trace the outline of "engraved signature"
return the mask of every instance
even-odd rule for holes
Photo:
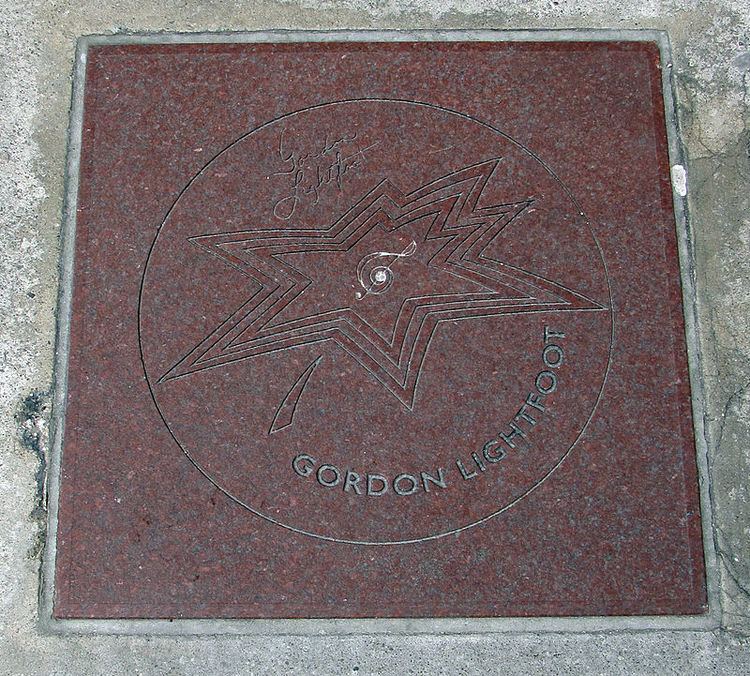
[[[358,133],[346,133],[340,136],[330,137],[328,133],[317,143],[315,148],[308,152],[298,151],[286,138],[286,129],[279,134],[278,154],[285,168],[271,175],[290,177],[289,193],[274,203],[273,212],[274,216],[282,220],[288,220],[292,218],[300,204],[307,201],[314,205],[318,203],[322,192],[326,189],[335,188],[341,191],[345,175],[362,166],[366,158],[366,152],[378,145],[379,140],[362,147],[357,143]]]

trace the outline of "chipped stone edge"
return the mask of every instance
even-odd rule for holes
[[[693,247],[686,197],[673,192],[680,261],[696,444],[709,607],[707,614],[684,616],[381,619],[58,619],[53,616],[54,584],[62,446],[64,432],[77,201],[83,113],[84,82],[88,48],[101,45],[216,43],[374,41],[625,41],[656,42],[660,51],[670,166],[684,163],[684,152],[680,141],[673,89],[671,50],[666,30],[561,30],[391,30],[275,31],[203,33],[126,33],[80,37],[76,50],[68,144],[61,244],[60,280],[54,374],[54,390],[48,482],[48,536],[40,572],[39,630],[48,634],[187,635],[244,635],[277,636],[291,635],[468,634],[558,632],[592,633],[661,630],[713,630],[721,626],[717,567],[708,479],[708,452],[703,420],[704,402],[700,347],[698,338]]]

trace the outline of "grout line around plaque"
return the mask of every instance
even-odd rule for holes
[[[75,58],[65,178],[56,340],[53,380],[54,393],[51,426],[52,439],[48,475],[48,534],[40,569],[39,628],[43,633],[70,634],[163,635],[254,635],[258,636],[475,634],[514,633],[580,633],[668,631],[711,631],[722,625],[708,468],[708,449],[704,419],[704,387],[697,319],[697,301],[694,282],[695,267],[687,198],[672,190],[678,245],[699,486],[708,604],[708,612],[702,615],[493,618],[348,619],[62,619],[53,618],[54,583],[62,446],[64,434],[77,203],[82,133],[84,85],[88,47],[104,45],[152,44],[184,44],[412,41],[521,42],[656,42],[660,52],[665,119],[670,167],[684,164],[684,154],[679,132],[672,75],[671,49],[667,32],[655,30],[558,30],[398,30],[268,31],[208,33],[129,33],[83,36],[78,41]]]

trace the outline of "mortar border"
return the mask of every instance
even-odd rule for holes
[[[559,632],[588,633],[663,630],[712,630],[721,626],[719,586],[708,469],[708,448],[704,425],[704,387],[698,329],[693,240],[686,196],[672,190],[678,242],[698,472],[708,599],[707,614],[683,616],[623,616],[589,617],[364,619],[63,619],[53,618],[54,579],[60,478],[64,432],[77,201],[82,130],[85,71],[88,49],[98,45],[293,42],[449,41],[584,42],[622,41],[655,43],[659,46],[670,167],[684,166],[684,151],[680,138],[673,86],[671,48],[666,30],[608,30],[562,29],[558,30],[358,30],[306,31],[280,30],[250,32],[117,34],[84,36],[78,39],[75,58],[66,168],[63,219],[61,233],[60,286],[58,301],[51,429],[52,442],[48,470],[48,535],[40,572],[39,627],[45,633],[143,635],[253,635],[257,636],[464,634]]]

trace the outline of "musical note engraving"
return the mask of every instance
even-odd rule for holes
[[[400,259],[412,256],[416,251],[417,243],[413,240],[401,253],[387,252],[374,252],[363,257],[357,267],[357,280],[365,292],[358,291],[355,295],[358,300],[362,300],[369,294],[381,294],[386,292],[393,283],[394,277],[392,266]],[[389,259],[387,266],[382,264]]]

